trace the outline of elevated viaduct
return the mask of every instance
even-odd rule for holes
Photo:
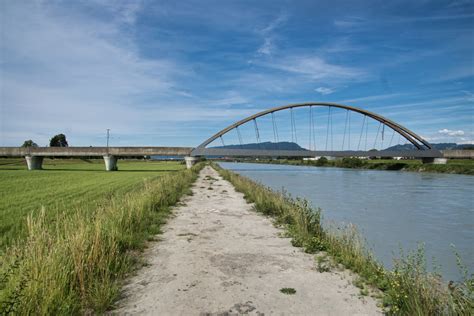
[[[338,152],[310,151],[295,151],[247,150],[215,148],[210,148],[203,154],[190,147],[81,147],[31,147],[27,148],[19,147],[0,147],[0,157],[25,157],[27,164],[29,170],[41,169],[44,157],[103,157],[107,171],[112,171],[117,169],[117,159],[121,157],[142,156],[164,156],[183,157],[190,168],[199,157],[207,155],[231,157],[301,157],[329,156],[340,157],[360,157],[370,155],[380,157],[396,157],[397,155],[416,158],[422,158],[426,162],[439,163],[440,159],[446,159],[450,158],[459,159],[474,159],[474,150],[443,150],[435,153],[428,151],[423,152],[417,151],[405,151],[405,153],[388,151],[372,152],[342,151]],[[432,157],[434,153],[437,157]]]

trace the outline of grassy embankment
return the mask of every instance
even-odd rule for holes
[[[459,174],[474,175],[474,160],[466,159],[450,159],[447,164],[443,165],[428,164],[424,164],[419,160],[396,160],[384,159],[364,160],[356,158],[345,158],[338,160],[329,161],[324,158],[317,161],[304,161],[300,159],[260,159],[257,161],[246,161],[244,162],[266,163],[273,164],[296,165],[323,167],[334,167],[359,169],[382,170],[395,170],[417,172],[447,173],[454,174]]]
[[[357,273],[360,278],[354,283],[361,288],[361,295],[368,295],[372,289],[379,289],[382,293],[382,301],[389,314],[416,315],[472,315],[474,308],[474,278],[465,271],[465,279],[461,282],[448,285],[443,283],[440,276],[427,272],[422,250],[406,256],[396,261],[393,271],[389,271],[376,261],[371,253],[365,248],[364,244],[355,229],[349,227],[330,232],[321,226],[321,215],[320,210],[312,209],[306,201],[297,199],[292,199],[282,194],[278,194],[269,189],[246,178],[214,165],[221,175],[233,184],[237,190],[245,194],[245,198],[250,202],[254,203],[256,210],[266,215],[270,215],[276,218],[276,223],[285,226],[294,246],[303,247],[305,252],[317,254],[317,267],[319,271],[324,272],[339,264]]]
[[[183,194],[190,192],[189,188],[196,178],[200,165],[188,171],[178,163],[119,161],[120,172],[105,172],[102,160],[92,163],[73,161],[46,161],[44,168],[50,170],[27,172],[22,163],[4,159],[0,172],[2,180],[0,191],[2,195],[0,207],[2,219],[1,226],[4,246],[0,251],[0,314],[81,314],[93,312],[100,313],[107,309],[119,293],[120,282],[137,263],[137,250],[142,249],[146,240],[159,231],[161,225],[169,214],[170,206],[174,205]]]

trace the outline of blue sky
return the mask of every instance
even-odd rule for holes
[[[114,1],[102,0],[80,1],[0,1],[1,37],[0,54],[0,146],[18,146],[27,138],[45,146],[52,135],[63,132],[73,146],[105,145],[105,129],[111,128],[111,145],[153,145],[196,146],[209,136],[237,120],[269,107],[299,102],[318,101],[339,102],[379,113],[411,129],[432,142],[473,143],[474,137],[474,54],[474,1],[162,1]]]

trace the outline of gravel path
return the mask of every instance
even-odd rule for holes
[[[359,289],[351,285],[351,276],[342,272],[317,272],[313,255],[306,254],[292,246],[289,239],[279,237],[281,231],[273,226],[271,220],[254,212],[251,207],[229,182],[222,179],[214,169],[205,166],[193,188],[193,195],[185,198],[174,210],[175,217],[169,220],[159,241],[151,245],[146,254],[149,265],[141,269],[124,288],[124,297],[118,304],[117,314],[180,315],[273,315],[371,315],[380,313],[375,300],[369,297],[361,297]],[[291,295],[280,292],[281,288],[294,288],[296,293]]]

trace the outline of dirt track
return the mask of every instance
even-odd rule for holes
[[[292,246],[289,239],[279,237],[281,231],[273,226],[271,220],[254,212],[241,193],[236,192],[231,184],[223,179],[211,167],[205,167],[193,188],[194,195],[185,198],[182,205],[174,208],[175,217],[170,219],[159,242],[153,243],[146,253],[149,265],[139,271],[124,288],[124,296],[114,313],[123,314],[178,315],[237,315],[241,314],[260,315],[371,315],[380,313],[373,298],[359,296],[360,290],[351,284],[351,277],[342,272],[317,272],[314,255],[309,255]],[[294,288],[297,292],[292,295],[280,293],[281,288]]]

